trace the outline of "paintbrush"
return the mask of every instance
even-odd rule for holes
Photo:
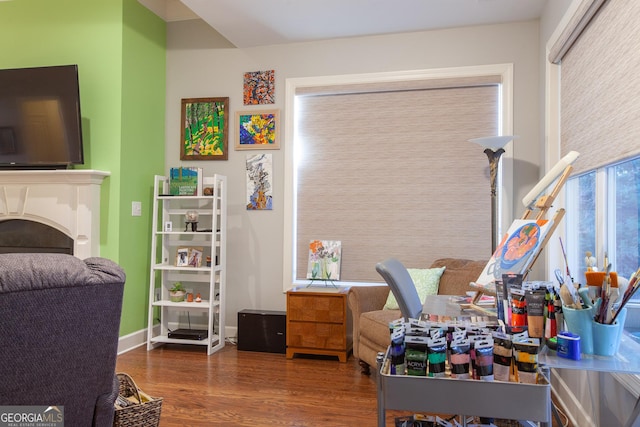
[[[610,272],[612,265],[609,263],[605,265],[605,274],[602,285],[601,294],[601,301],[599,309],[595,320],[599,323],[606,323],[607,317],[609,317],[608,313],[610,309]],[[605,262],[608,262],[608,257],[605,251]]]
[[[565,264],[566,268],[566,273],[569,278],[570,278],[572,285],[574,284],[574,280],[570,273],[570,271],[566,253],[565,250],[561,237],[559,237],[559,240],[564,259]]]
[[[638,276],[640,276],[640,268],[633,273],[629,280],[629,282],[626,290],[623,296],[623,300],[628,298],[628,296],[632,291],[633,288],[636,284],[638,280]]]
[[[621,310],[632,297],[635,293],[640,287],[640,282],[638,279],[640,275],[640,267],[631,277],[627,289],[624,294],[621,302],[616,312],[613,316],[610,323],[613,324]]]

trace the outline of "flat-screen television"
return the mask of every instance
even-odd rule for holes
[[[84,163],[79,89],[78,70],[77,65],[64,65],[29,68],[7,69],[0,70],[0,168],[44,169],[63,168]]]

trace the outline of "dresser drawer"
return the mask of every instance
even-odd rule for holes
[[[346,300],[343,295],[319,295],[289,294],[288,298],[287,315],[290,321],[326,322],[331,323],[344,323],[346,310],[345,304]]]
[[[345,340],[345,326],[341,324],[323,323],[295,322],[291,322],[287,331],[287,346],[315,349],[344,350],[346,345]]]

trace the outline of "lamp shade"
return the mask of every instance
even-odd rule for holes
[[[479,138],[469,139],[470,142],[473,142],[478,144],[485,148],[489,148],[495,150],[502,148],[508,143],[512,140],[518,138],[518,136],[491,136],[489,137],[483,137]]]

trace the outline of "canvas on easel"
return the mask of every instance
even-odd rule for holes
[[[476,287],[481,287],[488,291],[495,292],[495,281],[501,279],[503,274],[508,273],[525,274],[533,262],[535,254],[541,249],[543,241],[551,226],[551,221],[543,219],[533,220],[518,219],[513,222],[479,277],[474,283]]]
[[[515,221],[527,221],[532,222],[547,221],[544,219],[570,175],[573,169],[572,165],[580,154],[572,150],[558,162],[523,199],[525,210],[521,219]],[[505,245],[509,245],[509,242],[518,246],[518,237],[523,230],[518,227],[509,231],[494,253],[491,259],[476,282],[470,282],[471,286],[477,289],[475,295],[470,304],[460,304],[461,309],[473,309],[484,312],[490,311],[480,306],[479,302],[485,293],[495,294],[495,281],[501,277],[502,271],[497,272],[496,267],[503,268],[502,262],[503,256],[507,262],[504,266],[508,269],[516,269],[515,265],[509,266],[510,262],[507,258],[511,258],[506,253]],[[545,223],[545,231],[542,230],[533,250],[525,251],[520,250],[520,257],[516,257],[521,264],[518,268],[522,268],[521,274],[525,277],[528,273],[565,214],[565,210],[560,208],[555,213],[552,218]],[[548,195],[544,193],[555,183]]]

